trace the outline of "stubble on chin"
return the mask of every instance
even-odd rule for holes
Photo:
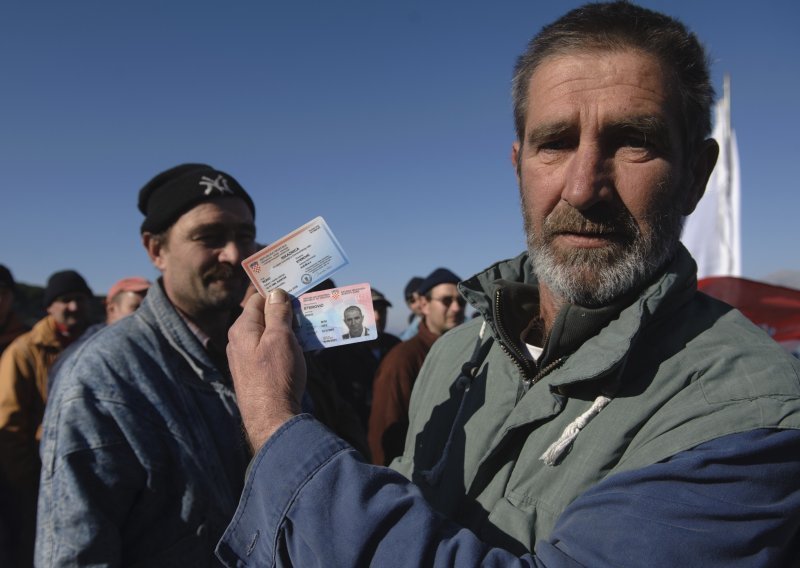
[[[537,236],[523,198],[522,210],[529,254],[537,278],[559,298],[568,303],[592,307],[602,306],[644,285],[673,255],[676,250],[683,219],[674,208],[667,206],[647,220],[648,230],[644,232],[626,209],[607,207],[581,212],[562,202],[544,221],[541,236]],[[557,234],[570,231],[594,232],[613,235],[606,246],[587,248],[560,248],[554,242]]]
[[[206,308],[224,311],[232,310],[240,305],[247,288],[247,278],[244,271],[229,264],[218,264],[206,272],[202,277],[206,298]]]

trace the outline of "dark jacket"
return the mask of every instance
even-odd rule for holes
[[[387,354],[377,371],[373,385],[373,398],[369,421],[368,437],[373,464],[386,465],[403,452],[403,444],[408,426],[408,412],[412,389],[426,356],[434,343],[439,337],[429,330],[423,319],[420,323],[418,334],[408,340],[397,345]]]

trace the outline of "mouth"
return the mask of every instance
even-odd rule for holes
[[[621,233],[614,231],[561,231],[551,234],[551,241],[561,241],[568,245],[583,248],[589,248],[604,247],[622,242],[625,239]]]

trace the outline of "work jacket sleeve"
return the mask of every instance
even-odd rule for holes
[[[758,429],[717,438],[656,464],[610,476],[575,500],[561,515],[548,542],[537,542],[536,551],[540,558],[567,557],[583,566],[765,566],[799,566],[800,551],[800,432],[793,430]]]
[[[774,565],[774,559],[786,559],[786,539],[798,530],[797,466],[782,453],[791,449],[796,457],[800,438],[793,432],[762,431],[726,437],[641,470],[615,475],[576,500],[559,521],[550,539],[537,543],[536,554],[517,557],[505,550],[488,546],[470,532],[433,511],[413,484],[392,470],[363,463],[357,453],[305,414],[286,423],[255,456],[237,512],[218,546],[217,555],[227,566],[532,566],[556,568],[575,566],[669,566],[684,565],[729,566],[744,558],[747,565]],[[768,468],[761,482],[750,483],[757,469]],[[742,461],[734,455],[758,442]],[[776,488],[769,482],[777,476],[786,480]]]

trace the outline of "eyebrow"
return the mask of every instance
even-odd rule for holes
[[[635,132],[644,136],[647,141],[653,143],[658,147],[664,150],[669,150],[671,146],[669,125],[660,117],[652,115],[641,115],[639,116],[629,117],[610,123],[607,128],[612,134],[623,134],[627,132]]]
[[[526,138],[526,143],[534,147],[545,141],[553,139],[575,130],[575,126],[571,122],[565,121],[556,122],[543,124],[531,129]]]
[[[667,123],[660,117],[653,115],[639,115],[619,119],[603,126],[603,138],[609,135],[616,136],[633,132],[643,135],[647,141],[652,143],[657,147],[663,150],[671,149],[670,132]],[[526,138],[526,143],[534,147],[546,141],[556,139],[562,136],[576,132],[577,126],[573,122],[564,120],[540,125],[531,129]]]
[[[230,226],[224,223],[209,223],[196,226],[193,228],[190,234],[194,235],[208,231],[227,231]],[[254,223],[245,222],[238,223],[233,226],[235,231],[247,230],[255,233],[256,229]]]

